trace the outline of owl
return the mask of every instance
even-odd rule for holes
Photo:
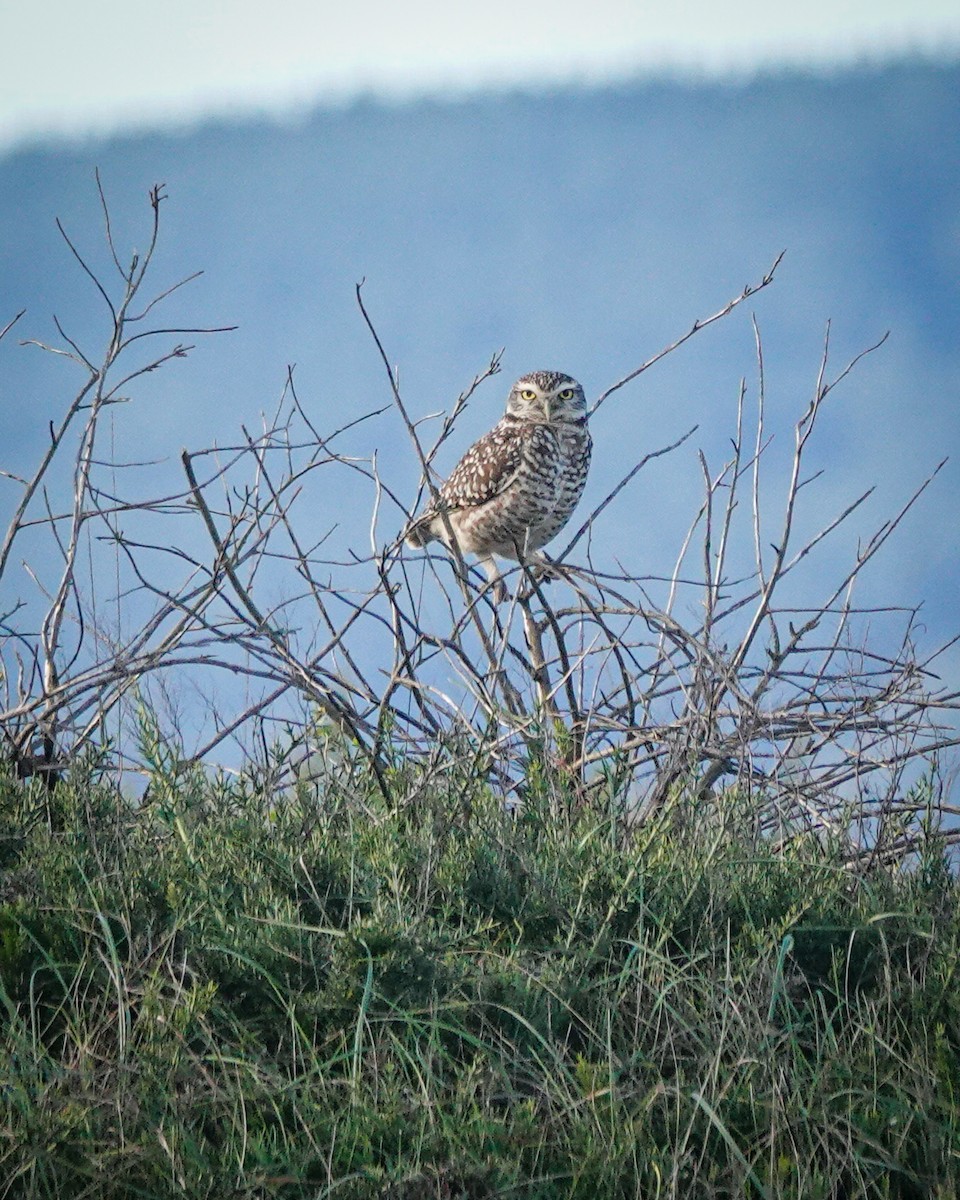
[[[541,561],[540,549],[565,527],[582,494],[590,464],[592,441],[587,428],[587,404],[581,385],[569,376],[555,371],[538,371],[522,376],[510,389],[503,418],[467,451],[439,491],[439,498],[409,524],[404,533],[407,544],[418,549],[437,539],[449,547],[451,529],[461,552],[475,554],[500,596],[502,592],[495,556],[530,563]]]

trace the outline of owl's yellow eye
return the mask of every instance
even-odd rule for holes
[[[520,394],[522,399],[529,401],[535,400],[537,397],[536,391],[529,389],[523,389]]]
[[[562,389],[558,394],[558,396],[561,400],[566,401],[571,400],[574,396],[574,390],[570,388]]]

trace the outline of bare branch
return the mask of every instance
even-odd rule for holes
[[[768,271],[757,285],[746,285],[741,293],[732,299],[721,309],[709,317],[696,320],[688,331],[609,387],[599,396],[590,410],[591,417],[610,396],[674,351],[703,329],[724,318],[744,301],[773,283],[774,275],[787,251],[781,251]]]

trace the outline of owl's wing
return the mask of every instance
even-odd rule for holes
[[[442,509],[449,511],[482,505],[490,501],[510,487],[522,466],[525,432],[523,427],[501,422],[475,443],[464,455],[440,490],[440,504]]]

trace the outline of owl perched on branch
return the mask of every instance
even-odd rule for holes
[[[587,427],[586,399],[581,385],[569,376],[553,371],[538,371],[522,376],[510,389],[503,418],[466,452],[446,482],[440,487],[438,499],[408,525],[404,534],[407,544],[418,549],[437,539],[449,547],[451,530],[462,553],[476,554],[490,581],[500,583],[494,555],[531,564],[542,560],[539,550],[565,526],[583,493],[593,445]]]

